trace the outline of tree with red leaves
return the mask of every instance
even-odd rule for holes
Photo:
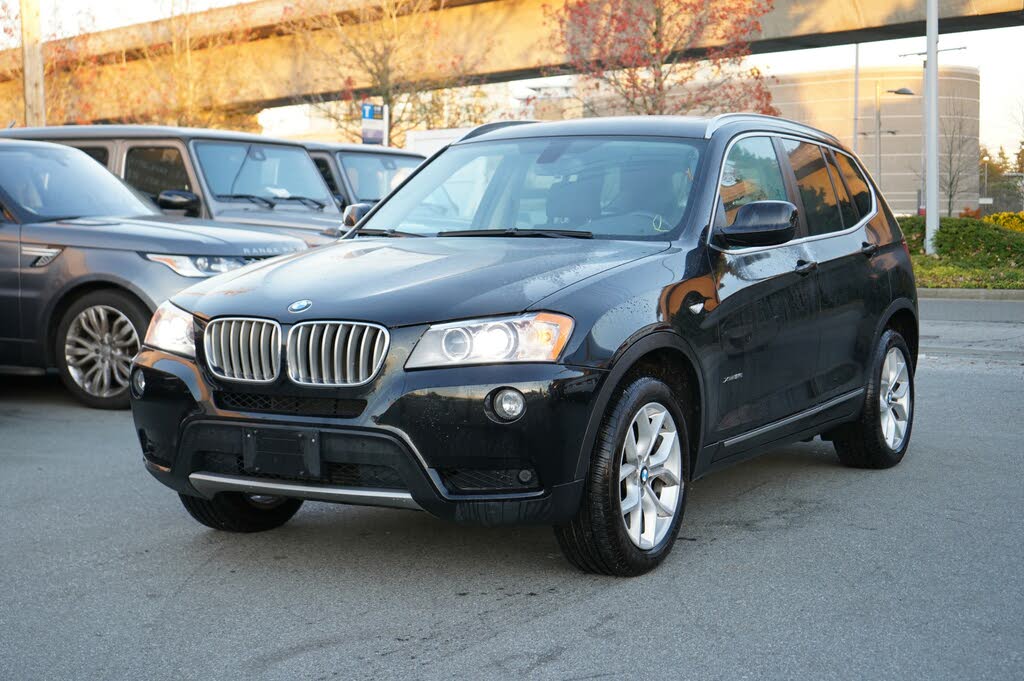
[[[762,72],[743,63],[750,53],[749,38],[761,31],[760,20],[771,8],[771,0],[563,0],[562,5],[548,10],[549,20],[555,22],[557,47],[566,57],[567,71],[581,75],[580,98],[591,113],[667,114],[704,114],[728,111],[752,111],[777,115]]]

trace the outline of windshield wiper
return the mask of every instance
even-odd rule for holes
[[[276,208],[276,202],[268,197],[252,194],[217,194],[214,198],[221,199],[244,199],[271,209]]]
[[[323,210],[326,205],[324,202],[309,197],[290,195],[292,196],[278,197],[278,201],[297,201],[308,207]]]
[[[436,235],[440,237],[486,236],[568,238],[590,239],[594,236],[592,232],[580,230],[536,229],[505,228],[507,229],[486,229],[442,231]]]
[[[425,235],[408,232],[405,232],[393,229],[373,229],[359,228],[354,231],[354,235],[380,236],[391,237],[421,237]]]

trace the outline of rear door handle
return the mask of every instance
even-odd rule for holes
[[[818,262],[799,260],[794,270],[798,274],[805,276],[816,270],[818,266]]]
[[[873,243],[863,242],[860,250],[862,254],[868,257],[872,256],[876,253],[878,249],[878,245]]]

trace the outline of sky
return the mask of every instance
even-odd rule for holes
[[[1024,31],[1024,26],[949,34],[940,37],[940,48],[963,47],[967,49],[940,53],[940,64],[978,67],[981,75],[981,142],[993,150],[1002,145],[1008,152],[1015,150],[1024,133],[1024,79],[1020,68]],[[41,0],[42,17],[62,16],[67,23],[82,13],[89,13],[97,30],[156,19],[187,7],[193,11],[234,4],[235,0],[108,0],[98,3],[94,0]],[[807,64],[813,64],[814,70],[853,69],[854,46],[838,46],[754,56],[751,61],[769,74],[777,75],[807,71]],[[920,63],[920,57],[900,57],[901,54],[925,51],[925,38],[915,38],[861,44],[860,62],[863,67],[882,66],[905,66]]]

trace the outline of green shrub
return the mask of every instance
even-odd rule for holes
[[[920,254],[924,254],[924,245],[925,221],[923,217],[917,216],[908,216],[898,220],[907,242],[908,247],[911,253]]]
[[[987,222],[971,219],[954,219],[949,221],[943,220],[935,237],[936,252],[953,263],[975,267],[1004,268],[1024,268],[1024,232],[1015,232]]]
[[[986,216],[983,221],[998,225],[1006,229],[1018,232],[1024,232],[1024,212],[1001,212]]]

